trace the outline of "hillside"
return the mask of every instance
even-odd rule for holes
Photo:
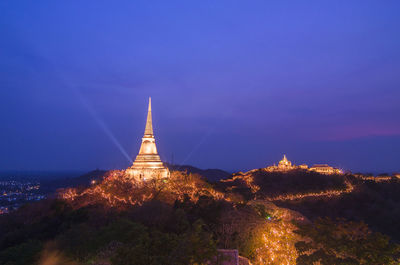
[[[310,260],[330,261],[329,264],[392,264],[400,253],[400,247],[390,242],[389,237],[376,233],[363,223],[332,219],[319,219],[314,216],[310,220],[300,213],[305,209],[300,207],[298,212],[279,206],[288,199],[287,195],[306,194],[318,194],[322,199],[324,191],[335,191],[331,197],[347,191],[347,182],[355,180],[344,177],[309,174],[267,174],[258,171],[236,174],[227,179],[215,184],[210,183],[202,176],[174,170],[169,179],[155,179],[145,182],[137,182],[127,176],[124,171],[109,171],[89,186],[80,186],[59,190],[58,199],[49,199],[27,205],[9,214],[0,216],[0,264],[101,264],[105,265],[134,264],[205,264],[219,256],[217,249],[237,249],[240,255],[255,264],[311,264]]]
[[[240,172],[232,175],[233,176],[222,181],[217,185],[223,191],[228,192],[239,193],[247,199],[258,198],[266,199],[271,201],[298,198],[302,198],[306,196],[327,195],[334,195],[348,192],[352,189],[352,185],[345,175],[325,175],[314,172],[299,170],[295,170],[284,172],[270,172],[263,169],[258,169],[244,173]]]
[[[218,186],[222,191],[238,193],[247,199],[262,198],[273,202],[277,205],[297,211],[312,220],[322,217],[343,218],[353,221],[362,221],[368,224],[373,230],[389,235],[396,241],[400,242],[400,225],[398,221],[400,217],[400,180],[396,178],[368,178],[351,175],[325,175],[307,171],[297,170],[285,172],[267,172],[261,169],[233,175],[231,178],[222,181]]]
[[[276,204],[286,208],[289,208],[300,212],[312,220],[322,216],[327,216],[333,218],[339,217],[355,221],[362,221],[368,224],[374,230],[389,235],[398,242],[400,242],[400,223],[397,221],[400,220],[400,180],[396,179],[383,182],[377,182],[370,180],[364,181],[360,181],[354,178],[352,180],[355,184],[356,190],[353,192],[331,197],[312,197],[301,200],[275,201]]]

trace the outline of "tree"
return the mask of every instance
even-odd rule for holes
[[[324,264],[398,264],[399,260],[397,258],[400,253],[400,246],[396,244],[391,243],[388,236],[373,232],[368,227],[364,222],[349,222],[342,219],[338,219],[334,221],[328,218],[319,218],[314,223],[298,225],[298,230],[294,231],[304,238],[295,245],[300,254],[297,260],[297,264],[311,264],[317,262]]]
[[[42,249],[42,245],[40,241],[32,240],[28,241],[13,247],[10,247],[0,252],[0,264],[11,265],[15,265],[34,264],[37,260],[39,258],[40,252]]]
[[[113,265],[143,265],[170,264],[182,265],[195,264],[203,264],[216,254],[216,246],[211,234],[205,231],[203,222],[199,220],[192,225],[190,230],[182,234],[168,233],[157,230],[146,231],[140,236],[119,248],[116,254],[111,259]]]

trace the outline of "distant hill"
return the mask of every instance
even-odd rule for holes
[[[41,190],[46,193],[52,193],[56,191],[56,190],[60,188],[75,187],[80,186],[85,187],[89,186],[92,180],[96,181],[101,179],[105,175],[107,171],[103,170],[94,170],[79,176],[58,178],[54,179],[49,179],[42,181],[41,182]]]
[[[188,165],[178,165],[166,164],[168,168],[172,171],[185,171],[188,173],[195,173],[200,175],[204,177],[211,182],[217,182],[221,180],[221,179],[225,179],[231,175],[231,173],[218,169],[204,169],[206,170],[201,169]]]
[[[100,179],[104,176],[107,171],[103,170],[95,170],[91,171],[78,177],[70,178],[63,179],[64,187],[73,186],[86,186],[90,185],[91,181],[95,180],[96,181]]]

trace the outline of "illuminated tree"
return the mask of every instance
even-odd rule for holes
[[[260,202],[256,202],[250,205],[232,209],[223,213],[221,217],[217,235],[223,248],[237,248],[242,255],[250,259],[253,263],[258,265],[265,264],[295,264],[297,256],[297,252],[295,244],[299,236],[292,231],[296,228],[291,221],[294,217],[291,213],[270,204],[265,204]]]

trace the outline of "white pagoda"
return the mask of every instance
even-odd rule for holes
[[[169,170],[165,167],[158,154],[155,142],[155,138],[153,132],[152,120],[151,105],[151,98],[149,98],[148,112],[147,117],[146,125],[144,135],[142,139],[142,143],[138,154],[132,166],[125,171],[129,176],[138,180],[147,181],[152,179],[161,178],[166,178],[170,176]]]

